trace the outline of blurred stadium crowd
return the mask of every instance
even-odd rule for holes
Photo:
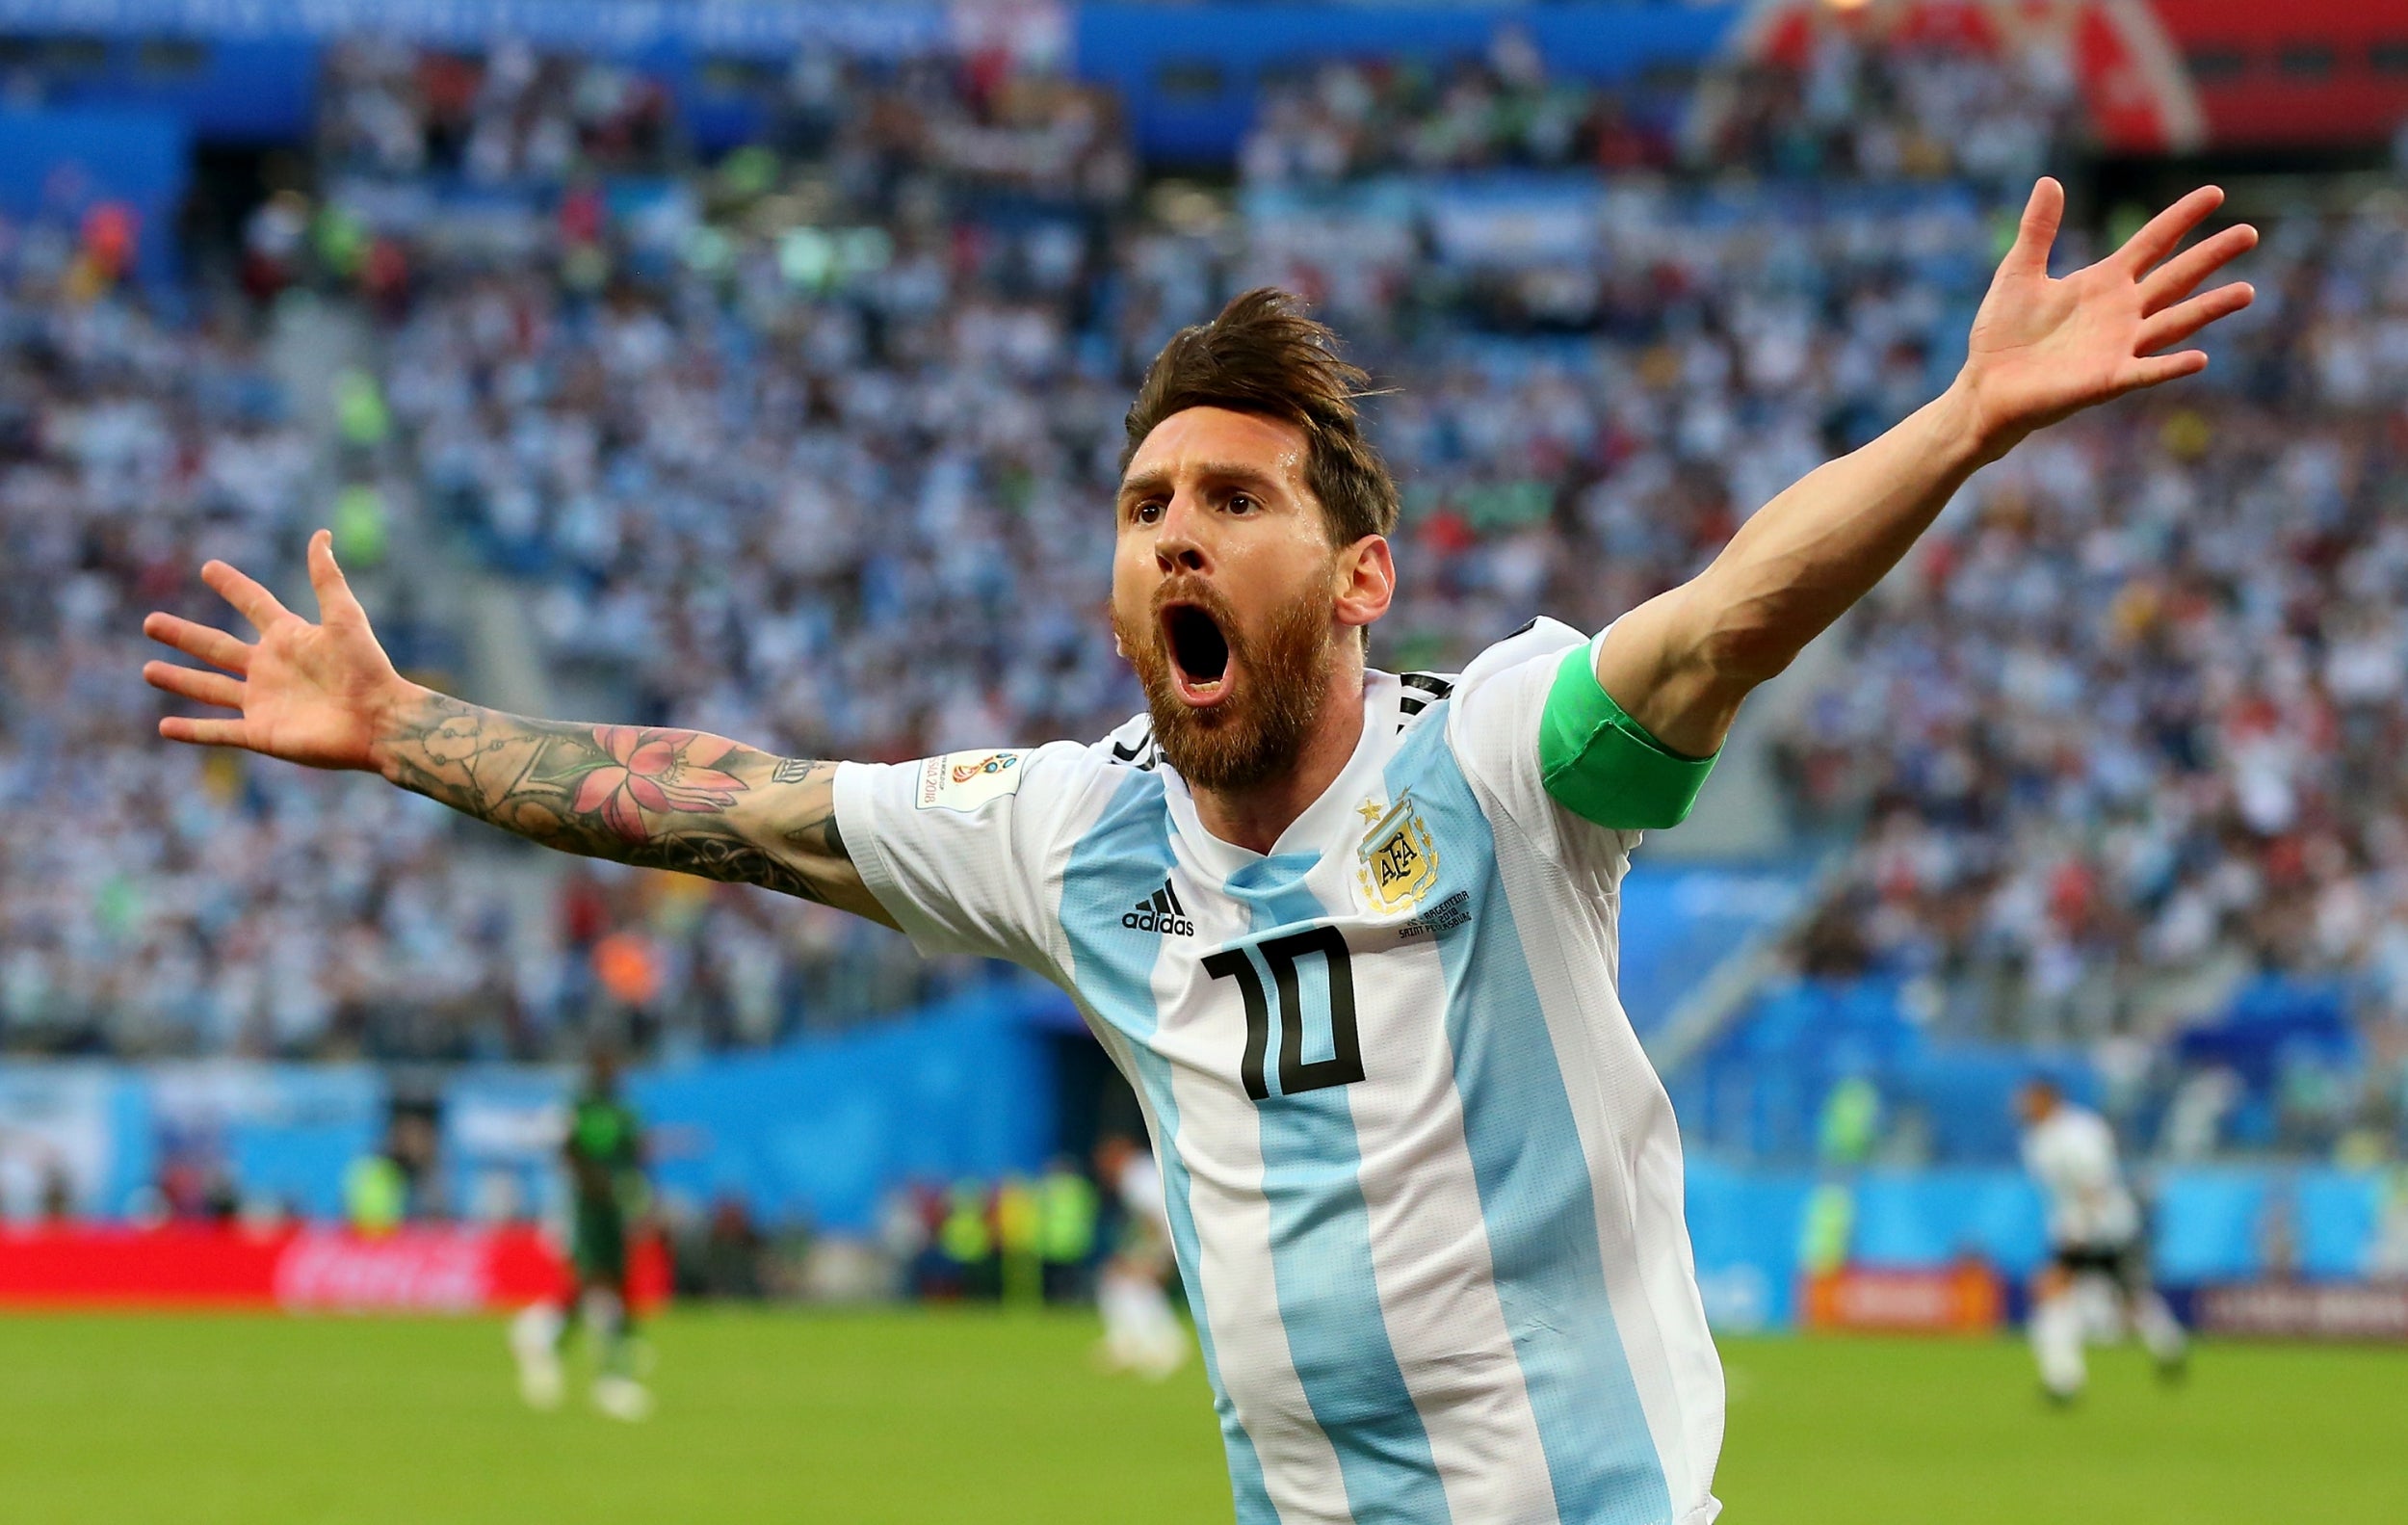
[[[1000,741],[1097,735],[1142,702],[1100,618],[1121,408],[1160,342],[1246,285],[1274,281],[1311,295],[1392,393],[1374,404],[1377,436],[1406,486],[1400,605],[1376,643],[1383,667],[1449,667],[1541,610],[1592,628],[1697,568],[1746,514],[1819,460],[1865,441],[1946,383],[2022,185],[2076,149],[2070,85],[2039,55],[2001,59],[1938,39],[1819,47],[1806,67],[1611,92],[1556,84],[1509,33],[1481,64],[1323,68],[1271,92],[1226,194],[1144,176],[1112,98],[995,54],[882,64],[818,53],[752,81],[776,126],[761,145],[700,166],[659,91],[629,69],[504,48],[480,61],[377,45],[331,55],[313,174],[252,215],[229,287],[171,323],[128,295],[80,228],[12,227],[0,328],[0,1047],[75,1051],[453,1058],[552,1056],[607,1021],[647,1041],[713,1047],[763,1042],[981,976],[917,962],[894,936],[747,892],[599,872],[493,874],[496,846],[384,787],[161,747],[137,671],[143,610],[212,611],[192,571],[208,555],[293,577],[293,553],[320,521],[390,603],[397,658],[440,675],[459,659],[412,617],[410,557],[510,590],[547,685],[632,721],[706,727],[796,754],[891,759]],[[2273,970],[2343,980],[2376,1054],[2371,1090],[2408,1086],[2408,201],[2280,220],[2245,273],[2261,291],[2203,381],[2071,425],[1976,479],[1922,550],[1844,630],[1778,743],[1800,837],[1864,830],[1798,951],[1812,972],[1905,976],[1927,1021],[2008,1039],[2156,1039],[2239,978]],[[270,352],[301,296],[320,329],[358,336],[327,407],[299,395]]]

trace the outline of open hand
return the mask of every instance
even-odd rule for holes
[[[2036,430],[2091,405],[2204,370],[2209,356],[2197,350],[2162,353],[2251,302],[2255,292],[2246,282],[2233,282],[2192,297],[2202,281],[2258,242],[2255,227],[2238,223],[2175,255],[2182,240],[2225,200],[2215,186],[2195,190],[2156,216],[2112,255],[2059,279],[2049,277],[2047,261],[2065,208],[2063,187],[2045,176],[2035,184],[2015,239],[1976,317],[1959,383],[1974,402],[1982,434],[1997,454]]]
[[[144,621],[145,635],[222,671],[152,661],[144,667],[144,681],[163,691],[236,712],[234,718],[163,717],[159,734],[173,741],[235,747],[319,768],[378,771],[375,743],[393,709],[415,690],[396,672],[334,560],[329,533],[321,529],[308,542],[308,568],[322,617],[315,625],[288,610],[267,589],[228,564],[213,561],[202,566],[201,577],[260,632],[256,643],[246,643],[225,631],[155,611]]]

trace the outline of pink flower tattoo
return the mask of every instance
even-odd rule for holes
[[[683,731],[607,725],[593,728],[595,741],[612,761],[594,766],[580,776],[571,807],[578,815],[597,812],[615,834],[630,842],[644,842],[649,836],[641,810],[657,813],[716,813],[729,808],[746,786],[742,779],[714,766],[737,749],[733,743]]]

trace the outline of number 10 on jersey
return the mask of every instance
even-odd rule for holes
[[[1270,971],[1279,1005],[1278,1092],[1283,1096],[1357,1082],[1364,1079],[1348,953],[1343,935],[1335,927],[1321,926],[1263,942],[1255,949]],[[1216,980],[1234,979],[1241,987],[1247,1036],[1240,1071],[1247,1095],[1260,1102],[1270,1095],[1264,1077],[1270,1021],[1266,993],[1252,959],[1243,947],[1217,952],[1203,960],[1203,967]],[[1326,968],[1331,1057],[1307,1063],[1302,1057],[1305,1021],[1297,960],[1319,955]]]

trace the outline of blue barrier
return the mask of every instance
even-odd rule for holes
[[[2038,1196],[2021,1175],[1998,1170],[1941,1170],[1874,1173],[1859,1179],[1851,1258],[1870,1266],[1912,1268],[1939,1267],[1968,1255],[1987,1260],[2013,1274],[2027,1274],[2040,1263],[2047,1251],[2044,1211]]]
[[[753,1054],[718,1056],[629,1075],[627,1092],[653,1136],[655,1186],[699,1206],[731,1196],[767,1223],[804,1221],[840,1232],[868,1232],[887,1193],[905,1182],[992,1178],[1040,1169],[1053,1145],[1058,1111],[1048,1036],[1063,1002],[1043,988],[1015,984],[994,987],[896,1021]],[[495,1068],[462,1073],[442,1094],[447,1196],[458,1212],[555,1211],[560,1188],[555,1161],[563,1113],[574,1080],[569,1071]]]
[[[351,1162],[380,1145],[385,1136],[389,1102],[382,1077],[364,1065],[321,1068],[278,1065],[263,1101],[237,1114],[226,1121],[223,1145],[232,1177],[245,1192],[271,1197],[313,1218],[333,1218],[343,1213],[343,1177]]]
[[[882,1197],[896,1186],[916,1179],[938,1183],[1036,1171],[1053,1145],[1057,1110],[1046,1042],[1011,1005],[974,998],[903,1023],[752,1058],[713,1061],[685,1071],[648,1074],[631,1086],[631,1095],[667,1145],[654,1175],[660,1186],[703,1201],[734,1194],[772,1222],[804,1218],[824,1227],[861,1233],[874,1225]],[[681,1133],[699,1146],[690,1154],[674,1147]]]
[[[1793,1324],[1800,1240],[1813,1180],[1806,1175],[1740,1170],[1704,1159],[1692,1159],[1688,1166],[1686,1205],[1695,1265],[1710,1318],[1720,1328],[1738,1330],[1787,1328]]]
[[[2242,1169],[2202,1169],[2165,1180],[2158,1201],[2156,1261],[2161,1275],[2177,1281],[2229,1280],[2245,1276],[2263,1265],[2266,1204],[2271,1184],[2266,1172]]]
[[[1853,1208],[1846,1256],[1856,1264],[1891,1269],[1937,1269],[1971,1254],[2019,1281],[2040,1267],[2047,1254],[2044,1206],[2037,1191],[2022,1173],[2010,1170],[1869,1171],[1821,1177],[1807,1171],[1741,1170],[1712,1160],[1692,1160],[1688,1170],[1687,1208],[1696,1264],[1711,1314],[1726,1328],[1782,1328],[1793,1323],[1808,1198],[1825,1179],[1845,1187]],[[2378,1173],[2314,1167],[2239,1166],[2192,1168],[2165,1172],[2152,1199],[2153,1255],[2158,1279],[2171,1285],[2247,1280],[2278,1274],[2337,1282],[2366,1277],[2383,1208],[2385,1184]]]
[[[1060,996],[1015,982],[883,1025],[763,1052],[632,1073],[627,1085],[655,1136],[657,1184],[696,1206],[733,1195],[768,1223],[807,1219],[836,1233],[871,1232],[886,1194],[907,1181],[987,1180],[1042,1166],[1060,1115],[1054,1065],[1064,1023]],[[215,1150],[244,1188],[324,1217],[339,1212],[343,1170],[382,1140],[389,1101],[386,1079],[371,1066],[195,1065],[147,1070],[71,1063],[0,1068],[0,1207],[25,1212],[29,1166],[56,1162],[76,1174],[84,1210],[120,1215],[142,1197],[171,1151]],[[2019,1279],[2047,1254],[2042,1198],[2015,1168],[1818,1170],[1738,1167],[1691,1142],[1686,1199],[1695,1261],[1710,1313],[1726,1328],[1784,1328],[1792,1323],[1811,1198],[1823,1187],[1843,1188],[1849,1205],[1845,1253],[1859,1265],[1934,1269],[1975,1255]],[[2149,1193],[2158,1275],[2172,1285],[2275,1275],[2343,1281],[2368,1275],[2390,1204],[2380,1173],[2257,1163],[2163,1170]],[[464,1070],[442,1090],[445,1202],[462,1215],[557,1207],[561,1110],[575,1077],[565,1067]]]

